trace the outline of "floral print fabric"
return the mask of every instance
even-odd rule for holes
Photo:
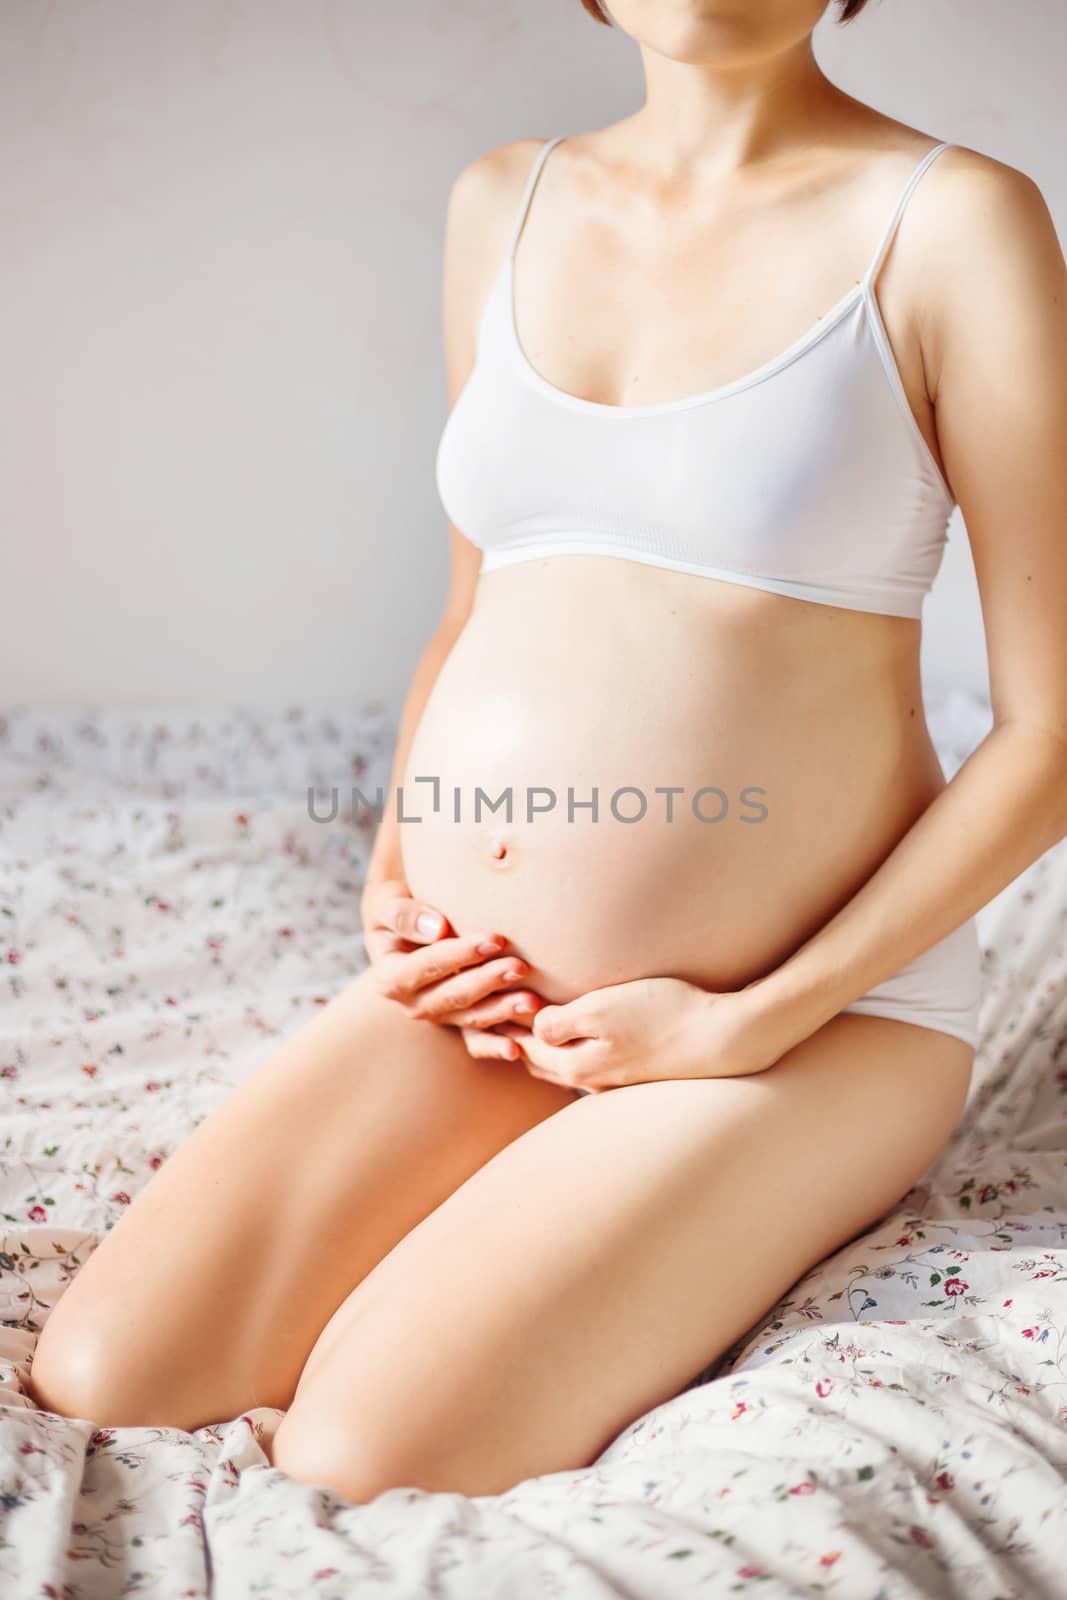
[[[997,1600],[1063,1595],[1067,1529],[1067,848],[1052,850],[978,916],[985,963],[981,1047],[968,1108],[943,1156],[889,1216],[807,1274],[747,1335],[682,1393],[623,1430],[591,1468],[533,1479],[500,1496],[469,1498],[396,1488],[365,1507],[292,1481],[268,1466],[263,1449],[281,1414],[263,1407],[192,1435],[155,1428],[110,1430],[37,1412],[19,1386],[40,1328],[71,1275],[167,1154],[249,1069],[363,966],[357,899],[375,820],[362,801],[387,782],[393,730],[382,708],[343,703],[278,710],[0,710],[0,1594],[16,1597],[324,1597],[622,1596],[653,1600],[707,1594]],[[985,703],[957,693],[931,705],[931,726],[948,776],[989,727]],[[336,787],[339,813],[328,825],[309,816],[308,785],[323,816]]]

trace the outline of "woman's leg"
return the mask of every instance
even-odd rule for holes
[[[974,1052],[962,1040],[899,1021],[843,1013],[763,1072],[745,1077],[643,1083],[579,1098],[499,1152],[402,1240],[355,1289],[325,1328],[273,1441],[273,1464],[291,1475],[364,1501],[392,1485],[480,1494],[501,1492],[526,1477],[588,1465],[627,1423],[671,1396],[752,1326],[803,1273],[891,1209],[935,1159],[963,1110]]]
[[[401,1237],[504,1145],[575,1098],[574,1092],[532,1077],[521,1062],[474,1062],[455,1030],[408,1018],[396,1004],[380,997],[366,971],[244,1079],[172,1155],[103,1240],[57,1302],[39,1339],[30,1379],[40,1406],[107,1425],[160,1423],[189,1429],[230,1418],[252,1405],[287,1406],[314,1340],[350,1290]]]

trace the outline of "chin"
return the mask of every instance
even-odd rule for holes
[[[611,14],[617,25],[639,44],[665,58],[685,64],[712,67],[733,67],[788,49],[810,33],[825,8],[825,0],[611,0]]]

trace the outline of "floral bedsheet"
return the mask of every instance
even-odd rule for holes
[[[363,800],[387,781],[393,729],[381,706],[337,705],[228,711],[7,708],[0,715],[0,1591],[9,1600],[138,1597],[443,1597],[633,1597],[838,1595],[846,1600],[957,1596],[972,1600],[1047,1600],[1067,1595],[1067,848],[1050,851],[979,916],[985,968],[981,1048],[968,1109],[943,1156],[889,1217],[807,1274],[703,1379],[627,1428],[589,1469],[534,1478],[503,1495],[470,1499],[396,1488],[365,1507],[291,1481],[268,1465],[263,1447],[281,1414],[265,1407],[192,1435],[153,1428],[107,1430],[37,1412],[18,1383],[49,1308],[94,1243],[179,1140],[265,1053],[363,965],[356,901],[375,819]],[[930,706],[935,741],[949,775],[988,727],[988,707],[957,693]]]

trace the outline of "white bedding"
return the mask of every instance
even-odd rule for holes
[[[105,1430],[39,1413],[20,1392],[18,1378],[49,1308],[87,1250],[199,1116],[362,965],[357,893],[371,828],[346,797],[386,781],[392,731],[381,710],[341,703],[268,714],[12,710],[0,718],[0,1409],[0,1591],[5,1597],[236,1596],[573,1596],[585,1600],[751,1594],[1042,1600],[1067,1593],[1067,849],[1051,851],[979,916],[986,965],[981,1050],[968,1109],[944,1156],[889,1217],[813,1270],[700,1382],[623,1431],[592,1468],[534,1479],[501,1496],[471,1499],[396,1489],[359,1508],[268,1468],[261,1444],[281,1414],[265,1407],[194,1435],[156,1429]],[[989,725],[986,706],[959,694],[931,707],[931,725],[949,775]],[[305,801],[308,782],[341,788],[339,821],[313,823]]]

